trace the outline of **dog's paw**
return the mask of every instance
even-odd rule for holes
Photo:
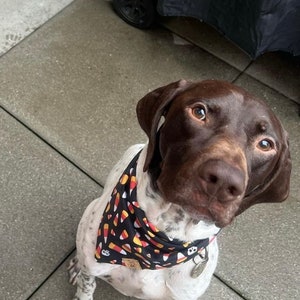
[[[71,259],[67,268],[69,275],[69,283],[72,283],[70,284],[75,285],[77,281],[77,277],[81,270],[80,269],[78,266],[78,261],[77,257],[73,257],[75,258]]]

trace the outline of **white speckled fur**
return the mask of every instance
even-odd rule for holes
[[[129,148],[121,159],[115,166],[108,177],[102,196],[90,203],[83,215],[78,228],[76,243],[77,243],[77,261],[70,266],[71,273],[80,270],[77,280],[77,292],[74,299],[91,299],[95,284],[93,280],[95,276],[107,281],[116,289],[126,295],[144,299],[173,299],[196,300],[203,294],[209,284],[217,263],[218,251],[216,238],[208,247],[209,260],[202,274],[194,280],[190,275],[195,264],[192,260],[174,267],[160,270],[132,270],[122,266],[99,263],[94,258],[98,227],[105,207],[110,198],[111,193],[123,171],[138,151],[142,149],[137,168],[137,195],[139,203],[150,221],[156,225],[161,231],[165,231],[169,237],[188,241],[210,237],[220,230],[215,226],[201,221],[195,225],[187,214],[178,205],[167,203],[156,193],[151,188],[149,175],[143,172],[143,167],[147,150],[147,145],[138,144]],[[179,222],[173,222],[180,211],[181,218]]]

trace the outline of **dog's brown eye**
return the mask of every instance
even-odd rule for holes
[[[192,112],[195,117],[200,120],[204,121],[206,118],[206,111],[205,107],[201,106],[193,108]]]
[[[269,151],[273,149],[274,148],[273,146],[273,142],[267,139],[265,139],[261,140],[258,144],[258,148],[263,151]]]

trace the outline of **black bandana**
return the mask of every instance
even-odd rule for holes
[[[148,221],[144,211],[140,208],[136,198],[136,167],[139,153],[130,163],[120,178],[118,183],[112,192],[111,199],[107,205],[99,227],[96,247],[95,258],[99,262],[123,265],[135,269],[157,269],[171,267],[175,265],[189,260],[199,254],[209,243],[209,239],[198,240],[191,242],[183,242],[175,239],[171,240],[162,232],[157,229],[152,223]]]

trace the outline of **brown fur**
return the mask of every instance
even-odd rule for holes
[[[152,183],[159,191],[167,201],[179,204],[196,219],[202,218],[216,223],[218,227],[223,227],[230,223],[235,216],[254,204],[264,202],[279,202],[284,200],[288,197],[291,166],[287,135],[281,124],[272,111],[263,101],[256,99],[242,89],[226,82],[210,80],[199,82],[189,82],[182,80],[159,88],[143,97],[138,104],[137,113],[140,124],[149,137],[149,147],[143,171],[149,171],[152,176]],[[198,106],[206,108],[206,117],[204,121],[198,119],[193,114],[193,109]],[[259,142],[265,139],[271,140],[273,144],[272,148],[264,152],[259,146]],[[159,129],[159,123],[162,117],[166,118],[163,124]]]

